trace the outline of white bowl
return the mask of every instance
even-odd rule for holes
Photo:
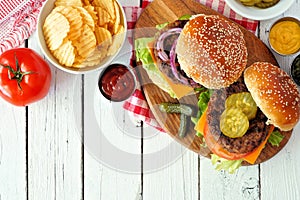
[[[275,5],[271,7],[264,9],[253,7],[244,6],[239,0],[225,0],[229,7],[233,10],[238,14],[244,17],[255,20],[265,20],[273,18],[278,16],[283,13],[293,4],[295,0],[281,0]]]
[[[39,46],[42,52],[50,63],[56,67],[66,72],[74,74],[83,74],[89,72],[95,71],[101,69],[103,69],[110,64],[113,60],[118,54],[124,44],[126,38],[127,28],[127,23],[125,14],[123,9],[119,2],[116,0],[120,8],[121,12],[121,19],[122,23],[124,26],[124,32],[123,34],[119,34],[118,37],[121,37],[122,42],[119,48],[118,49],[114,54],[115,55],[108,56],[100,63],[98,65],[90,67],[79,68],[67,67],[60,64],[57,60],[52,54],[48,48],[45,41],[42,27],[46,18],[50,13],[53,10],[54,6],[55,0],[47,0],[43,6],[39,15],[37,27],[38,39]]]

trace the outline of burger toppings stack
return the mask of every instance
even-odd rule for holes
[[[158,31],[154,38],[139,38],[135,42],[137,61],[141,63],[154,83],[173,97],[179,99],[184,96],[198,91],[199,97],[198,105],[199,109],[197,116],[192,118],[195,123],[195,128],[198,136],[202,137],[211,152],[212,163],[216,165],[216,169],[225,169],[232,173],[244,162],[255,164],[268,139],[274,145],[278,146],[283,137],[281,132],[292,130],[299,120],[300,114],[300,95],[297,87],[287,73],[270,63],[265,62],[247,63],[248,53],[243,33],[236,24],[220,16],[199,14],[191,17],[187,20],[179,20],[170,24],[164,24],[164,28]],[[165,108],[164,110],[173,110]]]

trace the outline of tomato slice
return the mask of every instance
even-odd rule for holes
[[[208,147],[212,152],[220,157],[224,158],[228,160],[237,160],[241,159],[247,155],[251,153],[252,152],[242,154],[234,153],[230,152],[225,149],[219,144],[217,142],[214,137],[208,130],[208,124],[206,120],[204,127],[204,135],[205,141]]]

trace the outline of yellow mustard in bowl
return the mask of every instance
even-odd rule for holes
[[[273,50],[280,54],[285,55],[293,54],[299,51],[300,47],[300,22],[296,19],[291,17],[287,17],[281,19],[276,22],[275,22],[270,31],[269,37],[269,41],[271,46]]]

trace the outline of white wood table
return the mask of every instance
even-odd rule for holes
[[[121,103],[112,103],[103,98],[97,90],[97,80],[100,72],[83,75],[71,75],[52,67],[53,78],[49,94],[45,99],[27,107],[14,107],[0,99],[0,143],[1,147],[0,166],[0,200],[45,199],[59,199],[74,200],[81,199],[94,200],[103,199],[107,200],[114,199],[122,200],[151,199],[197,199],[212,200],[223,199],[296,200],[300,200],[300,124],[296,127],[290,140],[284,149],[270,160],[262,164],[249,167],[242,167],[233,175],[222,172],[215,171],[209,160],[187,150],[176,143],[166,134],[159,133],[156,129],[146,126],[123,110]],[[267,37],[270,24],[278,18],[260,22],[258,29],[258,35],[267,45]],[[285,57],[275,54],[280,66],[289,73],[291,62],[296,55]],[[281,16],[294,16],[299,18],[300,2],[296,0],[293,6]],[[40,52],[37,42],[37,35],[35,32],[24,45]],[[129,58],[128,51],[125,46],[117,61],[127,62]],[[138,0],[128,2],[123,0],[121,5],[140,5]]]

